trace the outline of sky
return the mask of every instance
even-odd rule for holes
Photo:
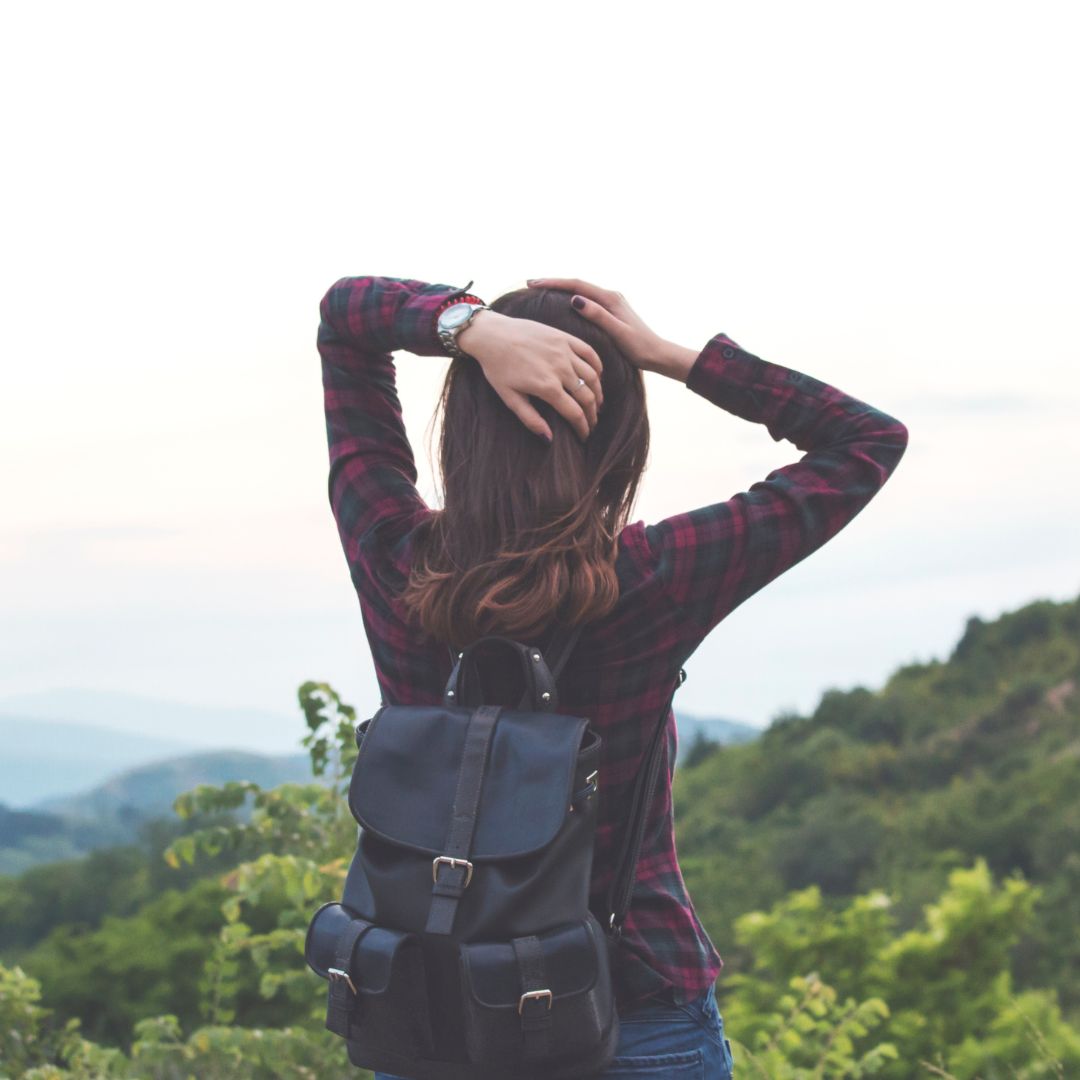
[[[350,3],[8,5],[0,29],[5,151],[0,338],[0,699],[82,687],[216,707],[266,709],[302,724],[295,691],[305,679],[327,680],[364,715],[379,704],[370,653],[326,495],[327,458],[316,337],[319,298],[342,275],[381,274],[472,287],[488,301],[534,276],[574,276],[620,291],[658,334],[697,350],[721,330],[755,354],[820,378],[904,421],[910,446],[884,490],[834,540],[734,611],[691,656],[677,708],[764,725],[784,710],[810,711],[827,688],[878,687],[900,665],[946,658],[972,615],[989,619],[1037,599],[1068,600],[1080,592],[1079,378],[1076,321],[1080,283],[1080,168],[1073,131],[1080,92],[1076,7],[1063,3],[502,4]],[[801,453],[667,379],[646,375],[653,451],[631,520],[649,521],[729,497]],[[448,360],[397,353],[398,383],[425,499],[436,506],[431,418]]]

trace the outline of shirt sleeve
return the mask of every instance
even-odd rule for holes
[[[362,554],[372,543],[389,544],[422,514],[431,512],[416,488],[417,475],[413,453],[405,430],[391,352],[401,349],[423,356],[447,356],[436,332],[436,313],[451,300],[476,297],[465,288],[390,277],[362,276],[342,278],[329,288],[321,302],[317,344],[321,363],[329,462],[328,496],[353,581],[357,580]]]
[[[865,507],[886,482],[904,454],[909,434],[901,421],[817,379],[746,352],[725,334],[717,334],[708,342],[691,367],[685,387],[732,414],[764,426],[775,441],[788,440],[805,454],[797,461],[776,470],[732,497],[644,526],[645,547],[662,592],[677,610],[684,657],[737,606],[830,540]]]

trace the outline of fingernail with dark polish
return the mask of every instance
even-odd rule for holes
[[[584,308],[585,302],[583,298],[575,295],[571,300],[572,306],[576,309],[580,310]]]

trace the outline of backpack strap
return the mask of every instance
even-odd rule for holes
[[[360,919],[349,919],[335,943],[334,950],[334,966],[328,968],[329,980],[327,1014],[325,1024],[327,1029],[348,1039],[353,1035],[351,1018],[356,1001],[356,988],[351,978],[353,953],[360,937],[372,927],[372,922]]]
[[[655,791],[661,757],[660,752],[667,726],[666,721],[675,693],[686,679],[686,671],[680,667],[675,684],[665,704],[645,755],[637,774],[629,817],[606,900],[607,909],[610,914],[607,930],[616,941],[621,935],[623,921],[630,904],[638,859],[643,841],[646,822]]]
[[[538,935],[525,935],[511,940],[518,968],[522,993],[518,1004],[525,1058],[545,1060],[551,1052],[551,1018],[552,996],[542,947]]]
[[[474,865],[468,860],[476,824],[480,793],[490,744],[502,706],[484,706],[475,707],[468,721],[445,852],[433,860],[433,881],[432,898],[425,933],[450,934],[459,902],[472,876]]]
[[[557,627],[548,645],[545,660],[552,676],[553,683],[557,683],[560,675],[566,664],[583,630],[584,624],[578,623],[563,635],[562,630]],[[527,688],[518,706],[519,710],[528,707],[530,696],[529,691]]]
[[[574,626],[562,637],[560,629],[556,629],[548,646],[546,660],[553,677],[557,681],[579,639],[584,627],[584,623],[579,623]]]
[[[471,695],[467,690],[478,680],[475,658],[471,655],[477,643],[489,639],[509,647],[517,654],[522,665],[526,688],[517,707],[522,710],[530,706],[533,690],[549,692],[535,706],[538,711],[557,708],[557,681],[584,628],[584,623],[579,623],[565,632],[557,625],[548,646],[543,652],[536,646],[528,645],[506,636],[491,634],[477,639],[462,652],[455,652],[453,646],[448,645],[452,670],[443,699],[452,703],[463,704]],[[542,664],[534,665],[532,659],[543,659]],[[465,669],[459,672],[459,664]]]

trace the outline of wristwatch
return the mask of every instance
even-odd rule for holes
[[[466,300],[452,304],[441,311],[437,318],[437,331],[439,339],[449,355],[456,357],[467,357],[470,356],[458,347],[456,339],[459,333],[467,326],[478,311],[489,309],[487,305],[481,302],[474,303]]]

